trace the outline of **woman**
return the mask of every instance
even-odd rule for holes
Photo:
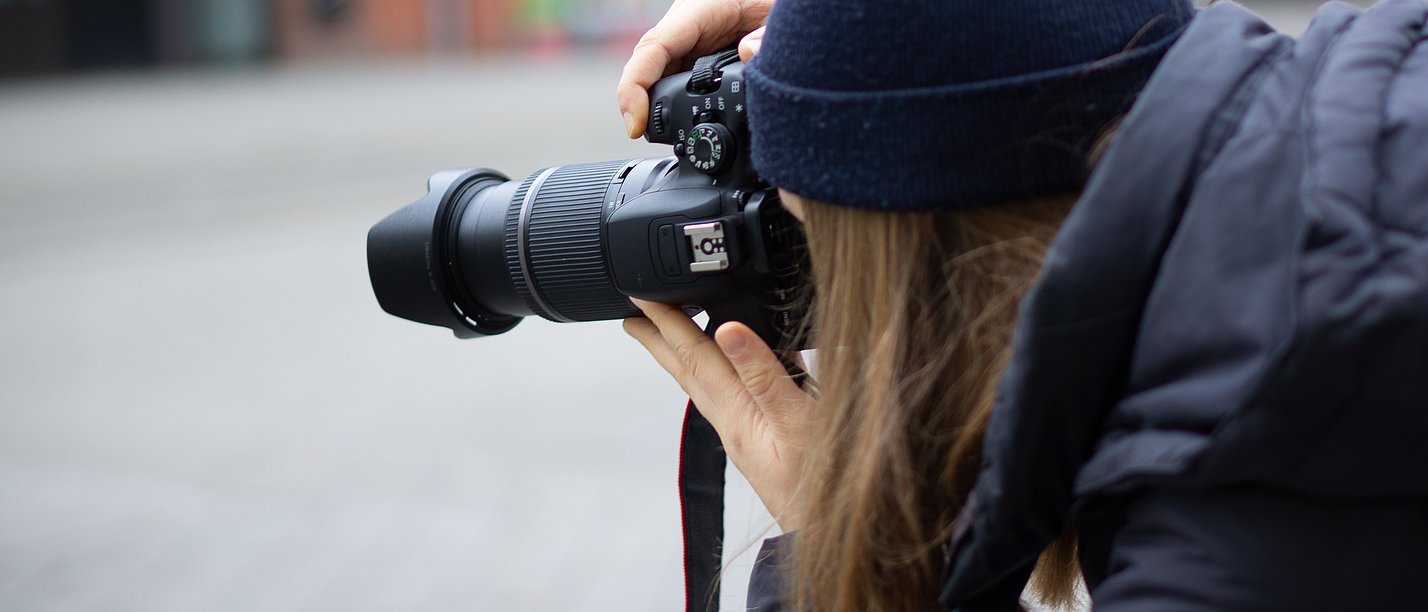
[[[1300,41],[1290,40],[1233,4],[1196,12],[1180,2],[844,3],[781,0],[762,39],[747,39],[754,164],[805,220],[818,299],[814,309],[820,396],[812,400],[782,376],[773,355],[743,325],[727,324],[711,343],[674,307],[652,304],[625,325],[705,410],[751,484],[795,542],[774,542],[751,583],[750,607],[840,610],[1014,607],[1028,577],[1045,602],[1067,603],[1079,560],[1098,609],[1307,609],[1416,606],[1428,530],[1428,257],[1428,73],[1428,6],[1414,0],[1391,0],[1363,15],[1343,4],[1326,8]],[[759,22],[768,5],[682,2],[638,46],[620,86],[621,107],[635,126],[644,124],[637,91],[688,55],[724,45]],[[1130,108],[1085,190],[1080,179],[1112,121]]]

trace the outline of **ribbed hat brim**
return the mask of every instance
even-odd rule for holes
[[[759,173],[771,183],[812,199],[855,207],[912,210],[960,208],[1072,192],[1084,183],[1088,170],[1085,158],[1108,124],[1129,110],[1134,98],[1189,21],[1188,14],[1156,38],[1140,41],[1135,48],[1100,60],[980,82],[903,89],[847,90],[799,86],[773,78],[756,57],[747,70],[752,162]]]

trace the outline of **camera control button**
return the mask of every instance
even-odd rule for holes
[[[659,227],[657,232],[658,248],[658,264],[662,272],[669,276],[681,276],[681,264],[678,251],[675,230],[673,225],[667,224]]]

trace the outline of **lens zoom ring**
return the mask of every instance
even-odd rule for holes
[[[527,229],[527,249],[533,277],[546,302],[562,316],[575,320],[600,320],[632,315],[628,299],[616,290],[605,256],[602,232],[605,193],[614,175],[625,163],[624,159],[608,162],[567,166],[553,173],[540,188],[534,200]]]
[[[601,320],[625,317],[635,313],[627,298],[615,288],[604,251],[602,228],[605,194],[612,179],[627,160],[565,166],[557,170],[538,186],[527,221],[526,250],[531,274],[536,288],[521,289],[523,297],[531,289],[537,290],[545,302],[560,315],[571,320]],[[526,197],[518,191],[518,198]]]
[[[533,312],[545,318],[551,317],[533,298],[521,266],[518,241],[520,215],[523,203],[534,181],[544,170],[529,175],[519,186],[507,208],[504,226],[504,252],[508,272],[518,293]]]

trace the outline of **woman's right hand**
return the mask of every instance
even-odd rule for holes
[[[763,32],[762,26],[775,0],[676,0],[664,17],[641,37],[625,67],[617,87],[616,96],[630,139],[643,135],[648,119],[649,102],[648,89],[660,78],[687,68],[699,57],[725,47],[738,40],[741,59],[746,61],[757,51]]]
[[[717,432],[730,461],[741,472],[784,531],[798,530],[802,522],[795,501],[805,453],[811,434],[811,418],[817,402],[788,376],[778,358],[762,339],[743,323],[731,322],[719,326],[712,341],[679,306],[632,300],[647,316],[627,318],[623,326],[683,388]]]

